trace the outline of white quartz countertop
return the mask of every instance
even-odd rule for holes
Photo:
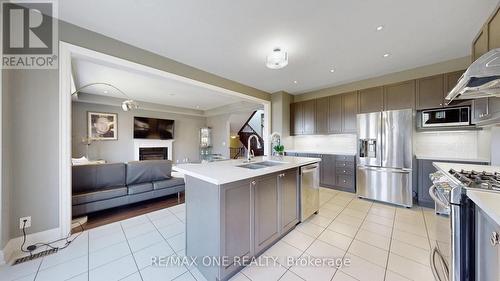
[[[179,164],[172,168],[176,171],[217,185],[220,185],[260,176],[315,163],[320,162],[321,158],[295,157],[288,156],[278,157],[269,157],[265,156],[261,157],[255,157],[251,163],[255,163],[268,160],[282,162],[284,164],[253,170],[236,166],[245,164],[243,159],[239,159],[197,164]]]
[[[500,193],[481,190],[479,189],[467,188],[466,191],[467,196],[480,208],[498,224],[500,225]],[[484,171],[493,173],[494,172],[500,172],[500,167],[496,166],[483,165],[467,164],[445,163],[439,163],[437,162],[433,165],[442,172],[444,172],[450,179],[452,181],[457,184],[461,183],[449,173],[449,170],[452,169],[459,171],[463,169],[466,170]]]
[[[447,157],[441,157],[431,156],[419,155],[414,156],[418,159],[422,160],[426,160],[445,161],[449,161],[466,162],[489,163],[490,161],[489,159],[483,158],[467,158]]]
[[[310,150],[298,150],[293,149],[289,150],[286,150],[286,152],[295,153],[315,154],[334,155],[342,155],[355,156],[356,154],[356,152],[348,151],[328,151]]]

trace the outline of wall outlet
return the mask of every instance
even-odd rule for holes
[[[23,225],[26,229],[27,228],[31,227],[31,216],[26,216],[28,217],[21,217],[19,220],[20,223],[19,228],[22,229],[23,229]],[[26,220],[26,223],[23,222]]]

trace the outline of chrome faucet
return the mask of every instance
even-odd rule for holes
[[[281,141],[281,137],[280,133],[276,132],[273,132],[270,136],[270,152],[272,157],[275,153],[274,148],[273,150],[274,139],[276,138],[278,139],[278,143],[282,142]]]
[[[247,162],[250,162],[251,160],[254,156],[253,150],[251,148],[251,142],[252,138],[255,138],[257,142],[257,148],[259,149],[261,148],[261,144],[257,136],[258,135],[253,134],[248,138],[247,149]]]

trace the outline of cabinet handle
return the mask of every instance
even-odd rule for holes
[[[345,167],[346,165],[344,162],[343,166]]]
[[[496,232],[492,232],[490,239],[491,246],[494,247],[499,244],[500,244],[500,235]]]
[[[254,186],[256,185],[256,181],[255,180],[251,182],[251,185]]]
[[[346,170],[343,170],[343,173],[346,173]]]
[[[343,183],[346,183],[346,180],[343,180]]]

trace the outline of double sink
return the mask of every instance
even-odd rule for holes
[[[269,167],[281,165],[286,163],[285,162],[271,161],[261,161],[263,162],[249,163],[245,164],[236,166],[238,167],[255,170]]]

